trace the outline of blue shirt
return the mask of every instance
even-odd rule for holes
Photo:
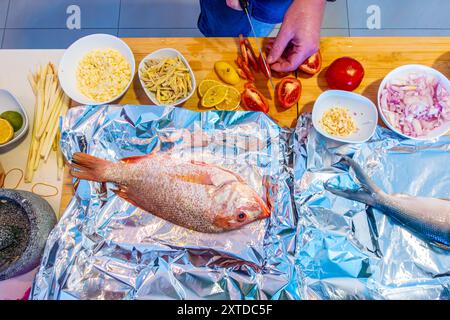
[[[256,19],[266,23],[272,23],[274,24],[282,22],[286,11],[292,3],[293,0],[252,0],[252,16]]]
[[[234,10],[228,7],[225,0],[200,0],[201,11],[198,23],[198,28],[205,36],[212,37],[235,37],[240,34],[249,35],[250,31],[250,27],[246,15],[241,11]],[[293,0],[250,0],[250,5],[249,10],[253,18],[265,23],[275,24],[282,22],[285,12],[291,4]]]

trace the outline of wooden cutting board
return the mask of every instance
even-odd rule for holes
[[[371,99],[375,104],[379,85],[386,74],[393,69],[401,65],[414,63],[428,65],[440,71],[450,78],[450,37],[431,38],[417,37],[350,38],[345,37],[331,37],[321,39],[321,47],[324,68],[321,73],[313,77],[299,73],[298,78],[302,81],[303,91],[299,105],[289,110],[280,110],[274,102],[272,88],[262,76],[257,77],[257,86],[270,101],[270,116],[283,126],[294,127],[299,114],[311,111],[315,100],[327,87],[324,76],[326,68],[332,61],[343,56],[350,56],[360,61],[365,69],[365,77],[359,88],[354,91]],[[134,52],[137,65],[148,54],[160,48],[174,48],[180,51],[189,62],[196,76],[197,83],[204,79],[218,79],[213,70],[214,62],[221,60],[231,62],[235,60],[238,50],[238,40],[233,38],[130,38],[125,40]],[[123,98],[117,102],[121,104],[152,104],[146,96],[136,75],[135,81]],[[65,209],[73,195],[72,181],[66,169],[61,204],[61,212]],[[183,107],[193,110],[206,111],[199,106],[199,98],[196,93]],[[241,90],[245,83],[243,80],[237,88]]]

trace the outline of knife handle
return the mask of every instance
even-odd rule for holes
[[[247,0],[239,0],[240,5],[243,10],[244,10],[248,9],[249,5],[249,1]]]

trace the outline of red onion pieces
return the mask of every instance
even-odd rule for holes
[[[417,137],[424,136],[447,121],[450,121],[450,97],[448,92],[439,81],[434,76],[423,73],[418,72],[414,73],[410,73],[402,77],[392,78],[381,92],[380,101],[381,108],[384,114],[391,125],[405,135],[412,137]]]

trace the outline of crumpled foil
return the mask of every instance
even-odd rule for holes
[[[102,107],[79,107],[70,110],[62,126],[62,148],[68,160],[74,152],[81,151],[112,160],[134,155],[148,154],[152,151],[171,152],[172,156],[201,160],[221,165],[240,174],[273,205],[271,218],[247,226],[243,229],[218,235],[201,234],[178,227],[134,207],[113,194],[110,186],[84,181],[75,181],[76,193],[61,220],[49,237],[40,269],[35,279],[31,295],[32,299],[450,299],[450,252],[431,245],[394,222],[387,216],[363,204],[338,197],[324,190],[323,183],[329,180],[344,188],[357,188],[352,171],[339,163],[341,153],[352,156],[386,192],[446,198],[450,198],[450,135],[430,143],[403,139],[386,129],[378,128],[373,138],[365,144],[340,144],[326,139],[315,131],[308,116],[300,117],[295,133],[281,128],[262,113],[213,111],[198,113],[178,108],[124,106]]]
[[[131,156],[148,154],[153,151],[168,152],[174,157],[199,160],[223,166],[239,174],[273,206],[271,218],[250,224],[239,230],[220,234],[198,233],[172,224],[133,206],[110,191],[115,186],[85,181],[75,181],[76,193],[58,224],[49,237],[39,271],[35,279],[31,295],[32,299],[299,299],[295,271],[296,219],[292,196],[293,177],[291,149],[288,145],[292,132],[281,128],[263,113],[214,111],[199,113],[180,108],[168,108],[152,106],[111,106],[71,108],[62,125],[61,145],[66,159],[71,160],[73,153],[81,151],[110,160],[117,160]]]
[[[352,170],[339,163],[342,154],[352,156],[384,191],[391,193],[402,193],[429,197],[450,198],[450,136],[445,136],[437,141],[427,142],[402,139],[391,131],[378,127],[374,136],[367,144],[342,144],[326,139],[312,128],[310,118],[304,115],[299,119],[294,138],[295,162],[294,173],[295,177],[294,196],[299,221],[296,254],[296,264],[300,296],[304,299],[450,299],[450,252],[434,246],[407,230],[379,211],[368,207],[364,204],[339,197],[325,190],[323,184],[330,179],[331,184],[344,188],[357,189]]]

